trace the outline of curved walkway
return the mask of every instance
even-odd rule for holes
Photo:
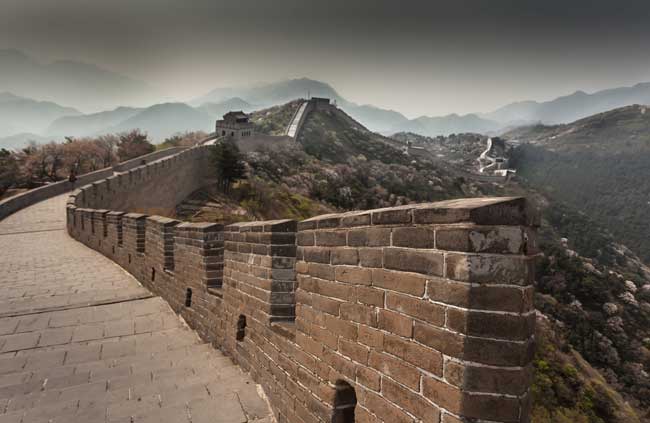
[[[117,422],[232,423],[273,421],[267,404],[250,378],[220,352],[198,338],[161,298],[155,297],[119,266],[69,237],[65,230],[65,202],[68,195],[62,195],[29,207],[10,216],[0,222],[0,423]]]

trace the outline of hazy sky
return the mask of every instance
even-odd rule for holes
[[[512,101],[528,99],[547,100],[579,89],[589,91],[650,80],[650,0],[451,0],[447,1],[369,0],[110,0],[0,0],[0,48],[19,48],[43,61],[66,59],[88,62],[146,81],[180,100],[187,100],[218,87],[304,76],[329,82],[348,100],[399,110],[409,116],[488,111]]]

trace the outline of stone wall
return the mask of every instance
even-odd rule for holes
[[[176,154],[185,149],[184,147],[172,147],[120,163],[114,166],[85,174],[79,176],[76,182],[72,183],[66,180],[61,181],[30,190],[24,193],[0,201],[0,220],[17,211],[36,203],[70,191],[77,187],[107,178],[115,172],[122,172],[127,171],[141,165],[143,161],[147,163]]]
[[[152,214],[172,215],[176,206],[191,193],[208,184],[213,176],[209,166],[210,146],[197,146],[173,155],[147,163],[84,186],[72,193],[68,203],[84,208],[122,210]]]
[[[162,296],[204,338],[226,352],[262,385],[280,422],[420,422],[455,423],[463,421],[524,422],[529,420],[531,369],[534,335],[533,280],[536,215],[522,198],[470,199],[322,216],[300,222],[286,220],[237,224],[185,223],[163,217],[132,213],[156,205],[156,180],[186,188],[182,177],[169,178],[183,162],[199,166],[208,151],[196,148],[169,159],[167,164],[144,166],[122,176],[88,186],[73,194],[68,205],[68,231],[72,236],[117,262],[156,294]],[[161,204],[166,209],[180,196],[160,192]],[[190,173],[179,173],[195,181]]]

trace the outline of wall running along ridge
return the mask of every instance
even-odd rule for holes
[[[263,386],[279,422],[405,422],[452,423],[478,421],[503,422],[529,422],[535,313],[533,307],[533,265],[538,214],[531,211],[524,198],[477,198],[321,216],[299,222],[288,220],[242,223],[226,226],[213,223],[186,223],[163,217],[128,212],[130,207],[149,208],[157,200],[151,189],[187,191],[198,182],[208,147],[197,147],[166,159],[79,189],[69,199],[66,222],[70,235],[120,264],[154,293],[163,297],[205,339],[227,353]],[[163,209],[182,196],[162,193]]]
[[[82,186],[108,177],[114,174],[114,172],[124,172],[141,165],[143,161],[147,163],[176,154],[185,149],[185,147],[172,147],[167,149],[161,150],[126,161],[111,167],[80,175],[75,183],[64,180],[39,187],[6,199],[0,202],[0,220],[17,211],[36,203],[73,190],[75,186]]]

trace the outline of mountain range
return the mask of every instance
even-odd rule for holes
[[[0,49],[0,92],[7,91],[19,96],[49,101],[61,104],[69,104],[80,110],[89,112],[110,109],[121,106],[146,106],[165,99],[165,95],[145,82],[134,79],[99,67],[95,65],[66,60],[42,63],[22,52],[14,49]]]
[[[7,136],[17,134],[23,132],[41,132],[45,130],[52,121],[64,116],[78,116],[82,113],[73,108],[61,106],[55,103],[47,101],[38,101],[17,96],[7,92],[0,92],[0,136]]]
[[[512,103],[488,113],[452,114],[437,117],[423,116],[411,119],[398,112],[366,104],[361,106],[344,98],[330,85],[325,82],[302,78],[238,87],[217,88],[187,103],[168,102],[164,94],[143,82],[88,64],[69,61],[58,61],[44,64],[17,50],[0,50],[0,94],[0,115],[0,146],[9,147],[19,146],[27,140],[57,139],[63,136],[87,136],[120,130],[138,128],[147,131],[156,143],[176,132],[188,130],[210,130],[214,121],[230,110],[243,110],[248,112],[311,96],[330,98],[349,115],[371,130],[387,135],[399,132],[412,132],[427,136],[447,135],[451,133],[475,132],[487,134],[499,133],[517,126],[533,123],[555,124],[566,123],[597,113],[632,104],[650,104],[650,83],[642,83],[629,87],[615,88],[588,94],[581,91],[546,102],[526,101]]]
[[[388,132],[394,127],[409,120],[399,112],[384,109],[369,105],[361,105],[348,101],[337,92],[333,87],[326,83],[306,78],[299,78],[270,83],[232,88],[217,88],[204,95],[192,100],[190,104],[199,105],[208,102],[222,102],[232,98],[239,98],[263,108],[287,103],[298,98],[319,97],[329,98],[334,101],[351,116],[369,128],[377,132]]]

